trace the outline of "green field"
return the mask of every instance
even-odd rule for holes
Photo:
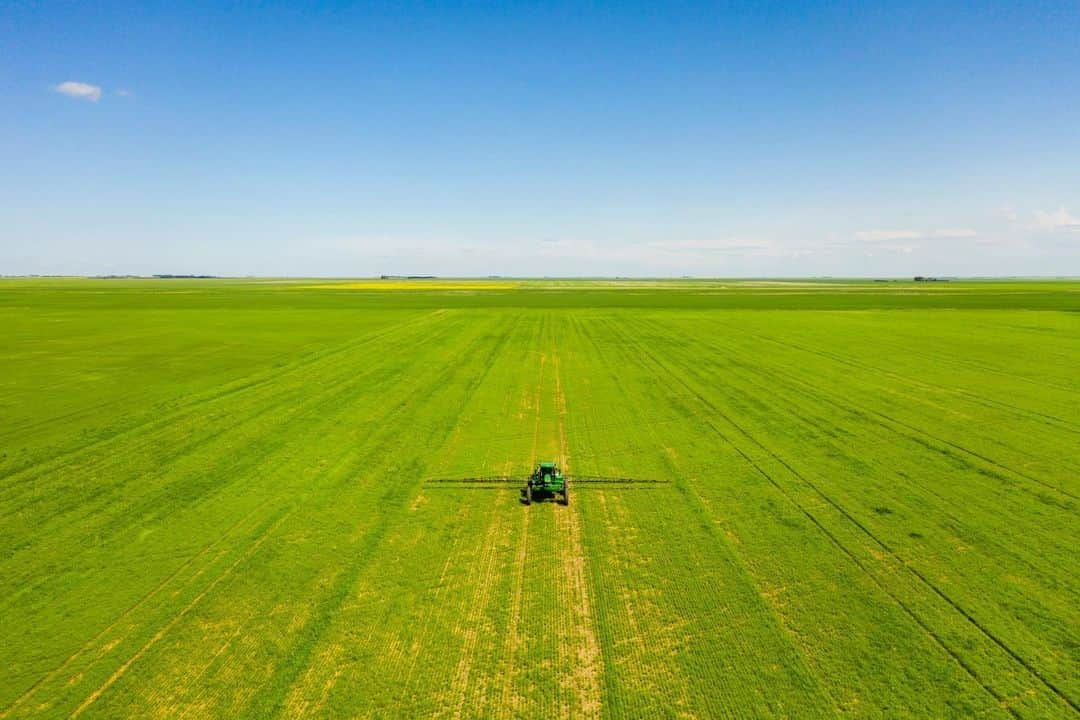
[[[955,282],[523,281],[411,283],[56,279],[0,282],[0,719],[28,717],[621,717],[973,717],[1068,718],[1080,711],[1080,282]],[[667,484],[574,487],[569,506],[519,503],[517,487],[427,483],[426,478],[524,473],[538,459],[557,459],[571,473],[665,479]]]

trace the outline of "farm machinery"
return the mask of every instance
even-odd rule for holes
[[[587,475],[566,475],[555,461],[541,461],[536,464],[532,472],[527,475],[511,475],[450,478],[431,478],[425,482],[435,484],[452,484],[471,485],[475,487],[496,487],[501,484],[509,483],[522,485],[520,492],[522,504],[531,505],[535,501],[551,499],[562,505],[568,505],[570,484],[587,486],[601,484],[608,486],[639,484],[644,485],[667,484],[666,480],[639,479],[623,477],[607,477]]]
[[[528,505],[532,503],[534,498],[539,499],[561,495],[560,504],[568,505],[568,481],[556,463],[550,462],[540,462],[528,478],[524,487],[521,491],[524,503]]]

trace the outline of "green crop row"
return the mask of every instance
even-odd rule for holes
[[[0,719],[22,717],[942,717],[1063,718],[1080,716],[1080,507],[1080,324],[1074,283],[801,283],[526,281],[513,288],[388,291],[237,281],[62,280],[0,282],[0,316],[11,329],[0,348]],[[520,475],[549,458],[573,474],[660,480],[651,484],[570,484],[570,503],[523,505],[512,483],[427,483],[427,479]]]

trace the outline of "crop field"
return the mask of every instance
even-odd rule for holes
[[[436,281],[316,281],[9,279],[0,283],[0,720],[31,717],[851,718],[1080,718],[1080,282],[1042,282]],[[568,473],[661,480],[656,483],[571,485],[570,503],[522,504],[515,484],[433,483],[430,479],[527,473],[537,460],[557,460]]]

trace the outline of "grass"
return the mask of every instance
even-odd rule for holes
[[[0,717],[378,717],[1077,717],[1080,713],[1080,372],[1080,283],[1031,281],[924,283],[676,281],[391,281],[406,292],[367,291],[372,281],[102,280],[0,281]],[[550,457],[577,473],[669,479],[668,484],[573,487],[570,506],[519,504],[516,488],[427,484],[425,478],[526,472],[533,461]]]

